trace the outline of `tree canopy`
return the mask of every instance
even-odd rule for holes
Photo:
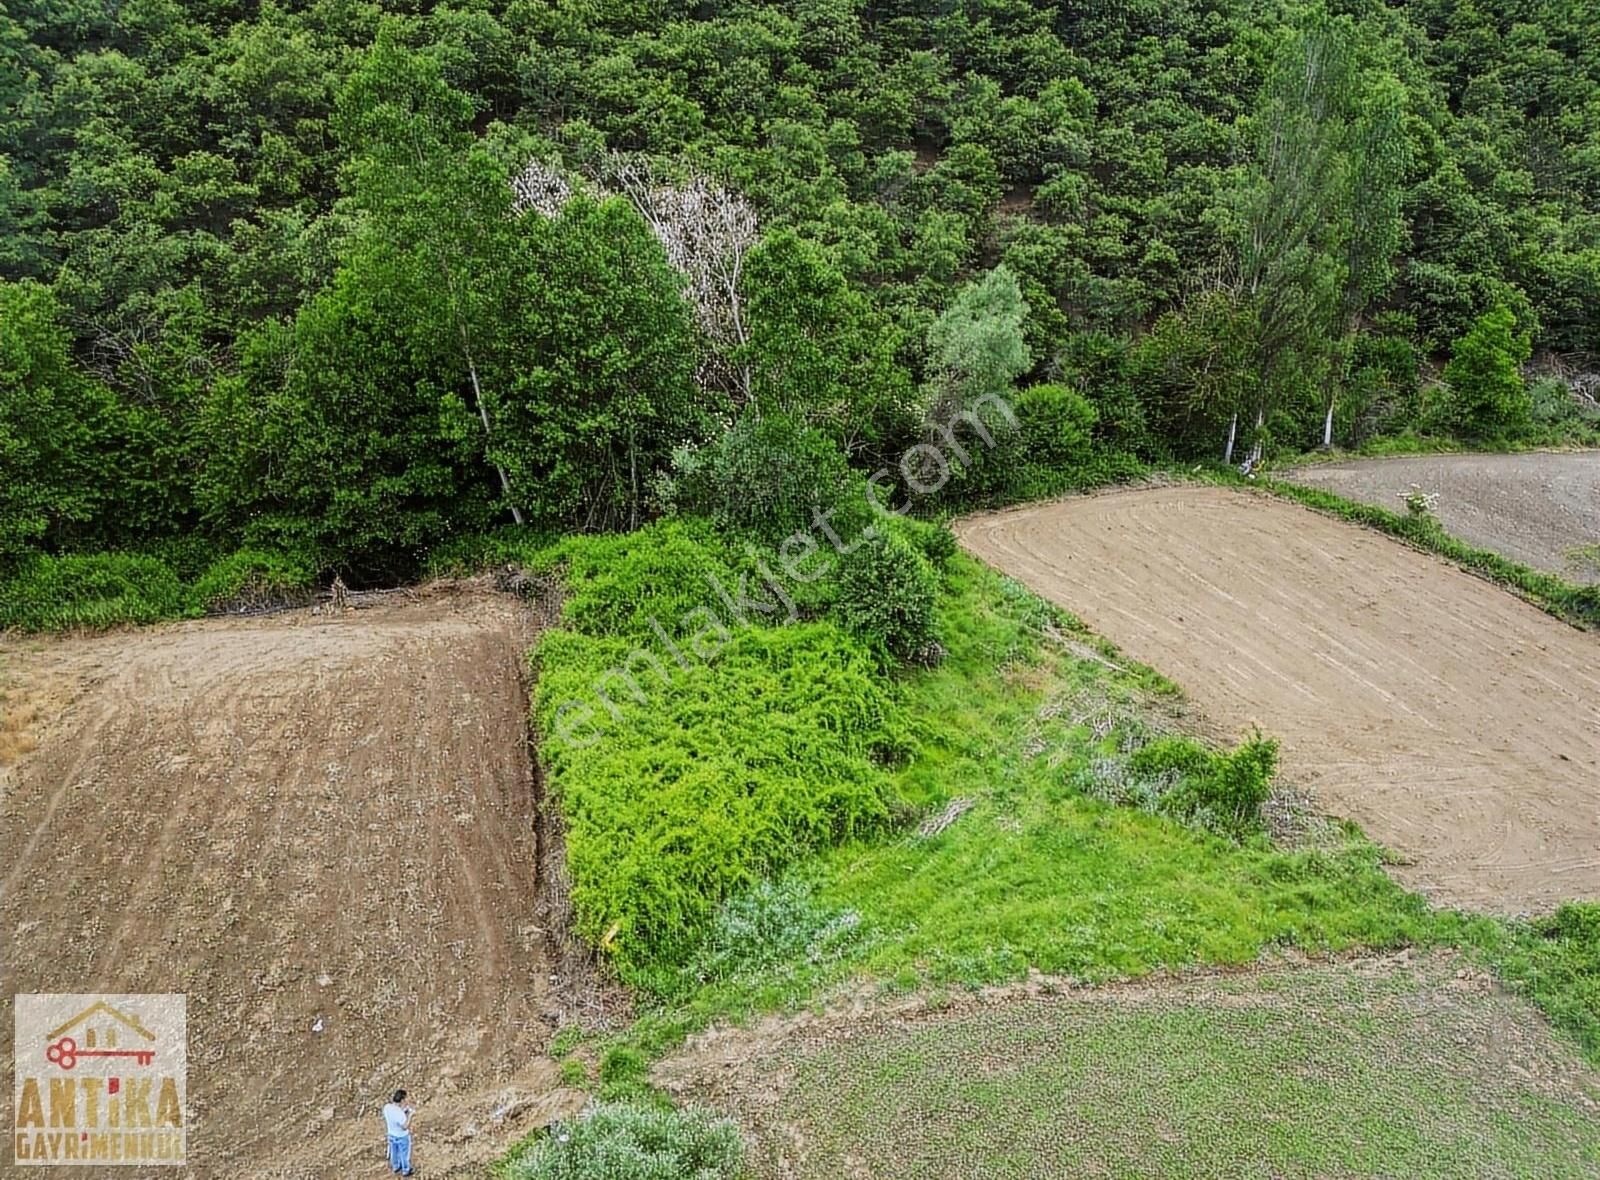
[[[1524,431],[1514,400],[1463,391],[1510,388],[1471,356],[1510,355],[1513,367],[1593,368],[1600,338],[1600,15],[1584,0],[1093,3],[969,0],[944,5],[768,2],[547,5],[455,0],[398,9],[371,0],[13,5],[0,23],[0,560],[94,548],[263,545],[301,550],[322,569],[398,573],[449,537],[516,518],[563,529],[629,524],[668,507],[674,461],[754,414],[787,422],[747,436],[821,439],[868,473],[925,437],[934,410],[1047,383],[1073,391],[1031,399],[1071,417],[1037,429],[1156,461],[1349,443],[1400,430]],[[1081,446],[1041,442],[1020,454],[1077,455]],[[996,495],[999,485],[967,480],[948,495]]]

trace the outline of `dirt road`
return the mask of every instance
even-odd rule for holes
[[[1394,870],[1402,880],[1444,903],[1503,912],[1546,911],[1565,898],[1600,898],[1600,642],[1454,566],[1375,534],[1268,496],[1203,487],[1171,487],[1078,498],[966,519],[956,530],[968,549],[1075,613],[1134,657],[1178,681],[1209,720],[1237,735],[1254,723],[1283,741],[1283,772],[1332,813],[1349,817],[1406,860]]]
[[[432,1176],[496,1154],[508,1135],[566,1102],[539,1053],[551,1029],[548,971],[536,895],[535,803],[519,666],[530,628],[513,601],[485,592],[437,592],[412,602],[323,619],[304,613],[257,621],[213,621],[83,639],[6,642],[0,658],[13,691],[46,701],[37,746],[0,778],[0,927],[5,939],[5,991],[187,992],[189,1017],[190,1155],[195,1176],[345,1176],[382,1166],[378,1106],[392,1088],[406,1086],[420,1104],[418,1158]],[[1,1051],[10,1058],[11,1014],[4,1013]]]
[[[1308,465],[1286,473],[1286,479],[1396,511],[1403,511],[1403,497],[1413,486],[1438,495],[1436,514],[1445,529],[1468,543],[1579,582],[1600,583],[1600,548],[1585,553],[1585,547],[1600,546],[1600,451],[1414,456]]]

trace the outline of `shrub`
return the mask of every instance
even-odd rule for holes
[[[40,556],[25,560],[5,583],[0,585],[0,629],[14,628],[37,631],[83,628],[99,629],[125,624],[147,623],[197,614],[173,569],[156,558],[116,553],[88,555]]]
[[[845,557],[840,577],[838,609],[843,622],[852,631],[903,659],[919,657],[934,641],[934,605],[938,582],[927,559],[893,534],[881,532]]]
[[[744,1149],[735,1124],[698,1111],[659,1110],[622,1103],[604,1103],[577,1120],[559,1122],[509,1161],[504,1174],[512,1180],[730,1180],[739,1174]]]
[[[1128,760],[1130,771],[1142,777],[1153,778],[1171,774],[1181,778],[1205,775],[1211,771],[1218,757],[1194,740],[1182,737],[1162,737],[1152,741],[1132,753]]]
[[[809,885],[789,878],[780,882],[762,881],[753,888],[726,900],[718,910],[701,944],[681,971],[677,986],[690,991],[706,983],[769,972],[791,963],[835,959],[860,942],[861,916],[853,910],[835,910],[817,901]]]
[[[1443,377],[1450,390],[1445,409],[1451,428],[1462,437],[1475,440],[1513,438],[1526,432],[1531,418],[1531,399],[1519,368],[1532,352],[1528,336],[1515,334],[1515,319],[1510,309],[1498,308],[1481,316],[1455,344]]]
[[[875,527],[881,531],[886,531],[904,541],[919,551],[935,568],[942,568],[957,551],[959,547],[955,536],[947,524],[920,520],[907,516],[880,515],[875,522]]]
[[[1217,754],[1188,737],[1160,737],[1144,745],[1125,758],[1105,757],[1094,759],[1074,777],[1076,786],[1090,795],[1115,805],[1135,807],[1238,839],[1261,828],[1261,806],[1269,797],[1277,763],[1278,743],[1257,733],[1231,753]]]
[[[277,551],[243,549],[214,562],[196,582],[193,588],[193,597],[203,611],[214,613],[245,611],[262,607],[307,600],[314,578],[314,568],[306,557]]]
[[[1178,796],[1198,812],[1203,810],[1211,815],[1223,829],[1239,834],[1258,828],[1261,824],[1261,807],[1269,796],[1277,766],[1279,745],[1276,740],[1265,738],[1258,732],[1231,753],[1216,757],[1206,773],[1191,776]]]
[[[509,525],[489,532],[465,534],[453,537],[434,546],[428,554],[424,568],[427,577],[462,577],[500,568],[508,564],[524,564],[549,547],[553,539],[550,534],[533,527]]]
[[[1046,384],[1024,389],[1017,398],[1016,409],[1025,455],[1029,461],[1051,467],[1073,466],[1086,458],[1091,445],[1091,433],[1097,420],[1096,409],[1081,393],[1064,385]]]
[[[681,448],[673,455],[673,475],[662,486],[663,497],[677,511],[706,515],[726,526],[749,529],[771,540],[811,526],[813,511],[839,508],[853,484],[845,456],[827,436],[780,413],[759,414],[748,410],[731,429],[699,448]]]

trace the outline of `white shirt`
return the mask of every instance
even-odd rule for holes
[[[396,1103],[391,1102],[384,1105],[382,1112],[385,1121],[387,1134],[392,1137],[402,1137],[409,1136],[409,1111]]]

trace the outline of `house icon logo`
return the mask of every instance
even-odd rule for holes
[[[156,1035],[137,1020],[104,1001],[98,1001],[47,1034],[46,1062],[65,1070],[73,1070],[81,1057],[115,1057],[132,1058],[139,1065],[150,1065],[154,1063]],[[119,1041],[132,1045],[120,1049]]]
[[[15,1081],[12,1144],[13,1162],[20,1166],[79,1165],[186,1165],[186,1078],[187,1065],[186,997],[180,994],[20,994],[15,997]]]

